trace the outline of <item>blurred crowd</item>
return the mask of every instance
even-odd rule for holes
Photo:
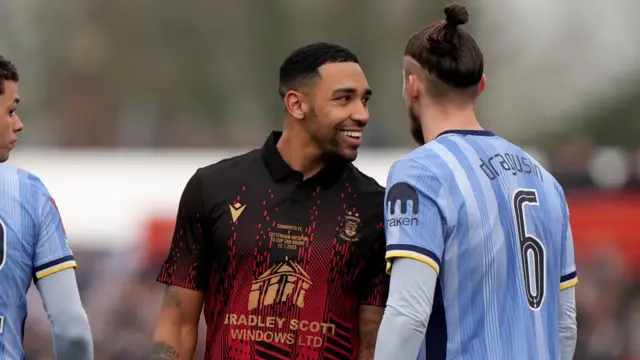
[[[78,276],[81,292],[93,330],[97,360],[145,360],[149,353],[153,328],[163,293],[163,286],[154,281],[163,259],[148,255],[143,248],[119,253],[76,251],[79,265]],[[579,340],[575,360],[640,360],[640,265],[640,257],[628,257],[628,253],[640,254],[640,249],[621,248],[614,238],[590,243],[585,242],[578,228],[573,232],[578,235],[575,240],[580,282],[577,287],[579,326]],[[626,179],[612,189],[613,180],[597,175],[593,168],[600,166],[598,156],[608,157],[605,165],[612,166],[612,160],[590,141],[584,138],[568,139],[553,153],[546,156],[548,164],[564,187],[570,199],[588,199],[597,195],[614,193],[631,194],[640,192],[639,152],[626,153],[626,177],[619,176],[615,179]],[[27,360],[51,360],[50,339],[49,326],[36,290],[32,289],[29,296],[30,315],[27,322],[26,337]],[[200,342],[197,358],[201,358],[203,340]],[[616,170],[612,168],[605,171],[610,173]],[[640,247],[640,243],[630,245]]]

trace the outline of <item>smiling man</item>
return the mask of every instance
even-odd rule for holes
[[[168,285],[156,329],[153,359],[191,359],[196,345],[198,322],[203,306],[207,327],[206,360],[255,359],[372,359],[376,336],[387,294],[388,279],[385,275],[383,209],[384,189],[371,178],[363,174],[351,163],[356,157],[369,116],[367,103],[372,93],[357,58],[351,51],[333,44],[317,43],[298,48],[281,65],[279,90],[285,111],[283,132],[273,132],[261,149],[199,169],[187,183],[180,202],[173,242],[158,280]]]

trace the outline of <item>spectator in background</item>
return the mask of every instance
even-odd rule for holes
[[[629,167],[630,171],[628,180],[624,187],[624,191],[640,192],[640,149],[637,149],[630,152],[629,159]]]
[[[552,173],[563,187],[565,191],[575,189],[587,189],[595,187],[595,183],[589,174],[589,167],[594,148],[594,142],[589,138],[585,136],[577,136],[564,139],[552,157]]]

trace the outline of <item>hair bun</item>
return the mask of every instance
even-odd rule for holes
[[[446,20],[447,24],[454,26],[462,25],[467,23],[469,19],[469,15],[465,7],[461,5],[457,4],[450,4],[445,7],[444,12],[446,16]]]

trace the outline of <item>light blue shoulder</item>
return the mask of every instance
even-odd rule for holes
[[[422,163],[429,160],[434,158],[439,157],[437,149],[438,146],[443,146],[434,141],[428,143],[416,148],[412,151],[406,154],[400,160],[404,159],[418,161],[416,162]]]
[[[11,182],[16,183],[22,188],[29,188],[31,191],[45,194],[49,193],[40,178],[34,174],[24,169],[4,163],[0,165],[0,179],[5,180],[1,182],[6,184]]]
[[[424,177],[426,173],[430,176],[438,177],[445,164],[443,159],[438,152],[438,145],[431,142],[421,146],[406,154],[394,162],[392,167],[396,172],[417,171]]]

